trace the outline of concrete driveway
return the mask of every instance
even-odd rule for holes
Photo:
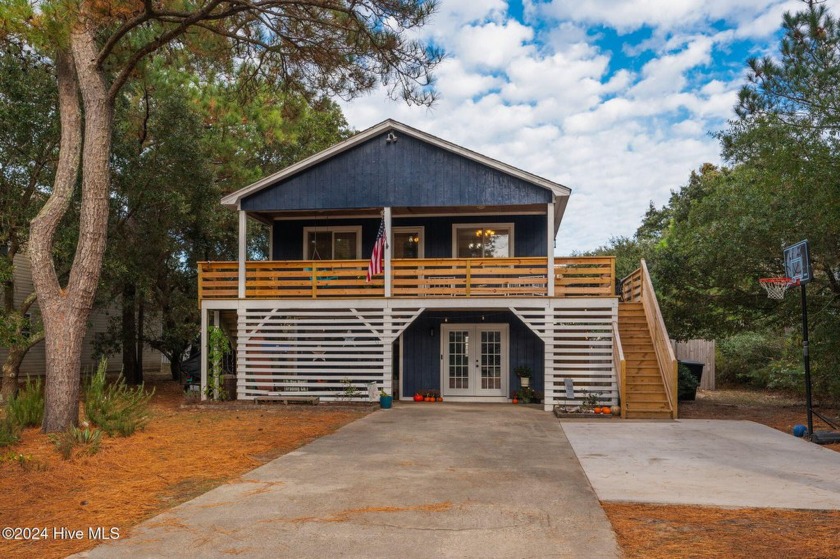
[[[635,421],[563,421],[563,428],[600,500],[713,506],[840,510],[840,453],[833,451],[754,422],[725,420],[680,420],[655,422]]]
[[[127,538],[97,548],[76,557],[189,558],[199,557],[296,558],[346,557],[351,558],[499,558],[620,557],[613,531],[556,418],[540,410],[508,405],[468,405],[444,404],[405,404],[377,412],[255,470],[250,473],[136,527]]]

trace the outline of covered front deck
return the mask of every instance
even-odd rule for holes
[[[615,257],[525,257],[520,258],[444,258],[396,259],[388,261],[383,274],[366,281],[368,260],[335,260],[245,261],[241,286],[239,262],[199,262],[199,300],[238,299],[320,299],[327,298],[520,297],[615,297]]]

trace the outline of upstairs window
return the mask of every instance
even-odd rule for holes
[[[459,224],[453,225],[453,255],[457,258],[499,258],[510,257],[514,256],[513,245],[513,223],[503,224]]]
[[[424,257],[424,227],[401,227],[393,227],[392,244],[391,242],[393,259],[415,259]]]
[[[322,227],[304,227],[304,259],[311,260],[357,260],[361,258],[361,226],[351,226],[333,227],[326,226]]]

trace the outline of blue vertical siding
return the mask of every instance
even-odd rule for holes
[[[396,227],[403,226],[421,226],[425,228],[424,250],[426,258],[452,258],[452,225],[474,223],[514,223],[514,256],[522,257],[535,256],[546,256],[547,220],[545,215],[485,215],[483,216],[456,216],[401,218],[394,218],[392,225]],[[357,219],[332,219],[280,220],[274,221],[273,234],[273,260],[299,260],[303,258],[303,227],[321,226],[362,226],[362,259],[366,258],[370,255],[378,230],[380,220],[375,218],[361,218]]]
[[[514,368],[521,365],[529,365],[533,371],[531,386],[538,391],[542,391],[544,386],[544,349],[542,341],[511,312],[495,310],[462,312],[440,311],[425,311],[403,334],[403,348],[402,371],[404,392],[403,396],[412,396],[416,391],[431,390],[440,390],[441,360],[441,325],[447,317],[450,324],[471,324],[482,323],[481,316],[485,317],[484,323],[505,323],[509,325],[509,386],[511,390],[519,389],[519,381],[513,372]],[[434,330],[434,336],[430,336],[430,330]]]
[[[398,132],[399,142],[386,144],[387,131],[379,135],[244,198],[240,207],[247,211],[262,211],[359,208],[404,206],[413,207],[541,204],[551,202],[552,194],[550,190],[426,142]]]
[[[370,257],[379,227],[380,220],[375,218],[361,218],[357,219],[318,219],[296,220],[278,220],[274,222],[273,231],[273,249],[272,260],[303,260],[303,233],[305,227],[346,226],[362,226],[362,251],[360,258],[364,259]]]

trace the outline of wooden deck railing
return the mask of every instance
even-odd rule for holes
[[[668,399],[668,402],[674,418],[678,415],[677,402],[678,379],[677,370],[678,365],[653,287],[649,272],[644,259],[641,259],[641,267],[622,280],[622,300],[629,302],[642,302],[648,327],[652,338],[658,365]]]
[[[622,418],[626,418],[626,362],[621,342],[617,321],[613,321],[612,325],[613,343],[613,357],[614,367],[618,383],[619,393],[619,399],[622,404],[620,413]]]
[[[450,259],[392,259],[392,297],[497,297],[548,296],[547,258],[543,257],[522,258]],[[306,261],[252,261],[245,264],[245,297],[266,299],[349,297],[384,297],[384,280],[382,275],[377,276],[369,283],[365,281],[368,260]],[[554,258],[555,297],[609,297],[614,295],[615,267],[613,257]],[[238,294],[238,262],[199,262],[199,299],[236,299]]]

